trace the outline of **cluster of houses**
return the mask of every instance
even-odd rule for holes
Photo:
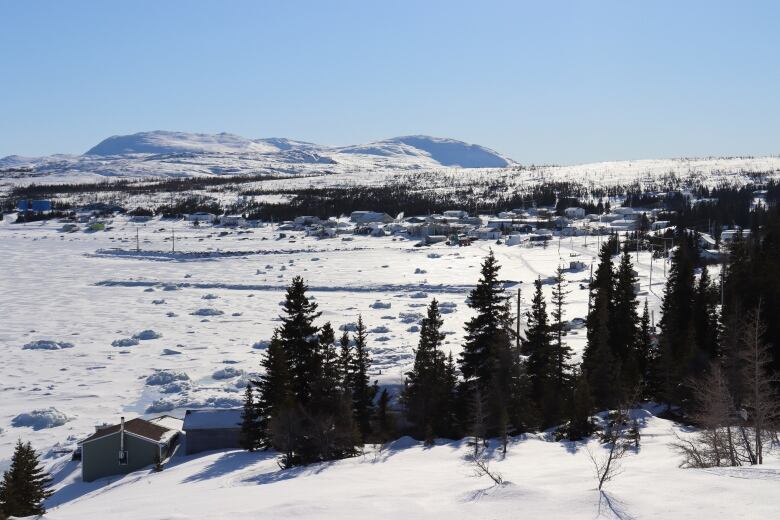
[[[123,416],[118,424],[97,426],[93,434],[79,442],[73,458],[81,461],[82,481],[89,482],[106,477],[126,474],[150,466],[163,467],[175,454],[188,455],[206,451],[225,449],[236,449],[240,447],[241,409],[200,409],[186,411],[183,420],[165,414],[151,419],[136,418],[126,421]]]
[[[607,234],[616,231],[629,231],[639,229],[644,217],[652,229],[662,229],[669,226],[669,222],[657,219],[657,209],[645,213],[629,208],[618,207],[612,212],[603,215],[587,214],[584,208],[576,207],[565,208],[563,215],[557,215],[553,208],[537,208],[501,212],[494,216],[472,216],[463,210],[450,210],[437,214],[394,218],[384,212],[364,211],[353,211],[348,220],[331,218],[326,220],[311,216],[302,216],[278,226],[278,230],[303,231],[309,236],[328,238],[343,234],[353,234],[375,236],[400,236],[420,240],[425,243],[447,242],[454,245],[468,245],[474,240],[505,240],[508,246],[525,242],[546,242],[556,235],[569,236]]]
[[[294,220],[278,223],[278,231],[299,231],[316,238],[333,238],[340,235],[395,236],[418,240],[427,244],[446,242],[453,245],[468,245],[474,240],[503,240],[509,245],[524,243],[542,243],[550,240],[555,236],[573,236],[607,234],[617,231],[634,231],[645,225],[651,230],[660,230],[670,226],[670,221],[659,219],[660,208],[642,212],[629,207],[618,207],[605,214],[589,214],[582,207],[568,207],[561,216],[552,208],[517,209],[501,212],[494,216],[473,216],[463,210],[448,210],[439,214],[391,217],[388,213],[373,211],[353,211],[347,219],[330,218],[325,220],[315,216],[298,216]],[[227,227],[251,227],[260,224],[236,215],[219,216],[209,213],[193,213],[186,218],[195,224],[217,224]]]

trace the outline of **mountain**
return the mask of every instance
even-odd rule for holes
[[[338,149],[339,153],[373,155],[388,157],[409,156],[422,159],[428,158],[443,166],[467,168],[500,168],[512,165],[513,161],[488,148],[474,144],[469,144],[458,140],[419,135],[398,137],[362,145],[343,147]]]
[[[86,152],[85,155],[108,156],[134,154],[163,154],[186,153],[238,153],[245,152],[268,153],[278,152],[280,148],[261,141],[256,142],[237,135],[225,133],[215,134],[205,134],[163,131],[151,131],[127,135],[118,135],[107,138]]]
[[[497,168],[513,165],[513,161],[488,148],[455,140],[420,135],[398,137],[362,145],[331,147],[283,138],[250,139],[228,133],[208,134],[162,131],[152,131],[127,135],[113,136],[104,140],[86,152],[85,156],[101,156],[108,157],[141,154],[260,154],[267,155],[269,159],[277,158],[285,162],[313,162],[328,163],[323,157],[332,157],[344,154],[382,158],[382,163],[397,160],[407,167],[410,163],[428,167]]]

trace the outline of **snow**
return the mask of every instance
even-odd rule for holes
[[[186,373],[182,372],[178,372],[171,370],[158,370],[146,378],[146,384],[152,386],[165,385],[175,381],[186,381],[190,379]]]
[[[443,352],[460,354],[464,322],[473,315],[464,300],[478,279],[481,260],[493,247],[510,294],[522,289],[522,310],[527,311],[533,280],[553,275],[557,266],[576,259],[590,266],[597,256],[599,241],[592,237],[570,237],[545,247],[505,246],[482,240],[456,250],[442,243],[419,249],[410,241],[354,236],[352,241],[320,240],[292,231],[283,246],[271,227],[256,228],[246,235],[215,236],[211,227],[194,228],[183,221],[140,226],[117,216],[109,232],[62,234],[56,221],[19,225],[0,220],[0,269],[4,298],[14,302],[14,312],[0,313],[0,378],[3,398],[0,402],[0,470],[4,469],[19,435],[46,454],[54,446],[70,446],[93,431],[95,425],[122,415],[128,418],[164,413],[182,417],[185,409],[241,407],[242,393],[238,385],[259,370],[261,355],[278,324],[279,303],[292,276],[303,275],[323,314],[318,322],[352,330],[360,314],[369,330],[387,325],[385,332],[369,335],[368,347],[373,359],[370,377],[391,390],[399,388],[412,363],[424,308],[434,296],[440,303],[446,336]],[[57,494],[50,499],[50,519],[109,517],[122,518],[430,518],[595,518],[599,501],[584,446],[554,442],[534,435],[513,440],[508,457],[493,464],[511,484],[498,488],[472,476],[465,442],[441,442],[431,449],[407,440],[381,450],[371,447],[359,458],[281,472],[270,453],[221,452],[177,459],[162,473],[141,472],[92,484],[81,484],[78,464],[62,458],[45,460],[57,472]],[[763,472],[711,472],[678,469],[679,460],[668,446],[678,426],[653,416],[643,426],[643,448],[625,461],[625,472],[608,489],[610,500],[625,518],[772,518],[777,516],[776,487],[780,464],[775,453]],[[641,299],[646,298],[657,322],[663,286],[663,260],[652,261],[648,253],[631,256],[640,277]],[[564,317],[569,320],[587,315],[586,273],[567,274],[570,291]],[[40,357],[19,347],[45,337],[78,344]],[[218,296],[220,318],[205,322],[191,311],[202,307],[206,293]],[[163,337],[123,351],[111,346],[113,341],[138,335],[151,330]],[[143,245],[141,255],[102,255],[95,251],[134,244],[137,228]],[[564,337],[578,359],[587,340],[581,328]],[[36,429],[16,425],[29,420],[33,409],[57,427]],[[161,262],[172,226],[182,255],[170,254]],[[146,288],[176,288],[166,294],[166,306],[151,304],[159,292],[145,293]],[[233,368],[228,379],[216,380],[214,374]],[[377,301],[391,304],[391,309],[371,306]],[[549,302],[552,287],[542,288]],[[423,281],[415,268],[427,271]]]
[[[212,378],[216,380],[220,380],[229,379],[241,376],[244,373],[243,370],[232,367],[226,367],[216,371],[212,374]]]
[[[29,427],[35,430],[53,428],[64,425],[69,420],[67,415],[52,406],[51,408],[33,410],[27,413],[22,413],[14,417],[11,422],[11,426],[16,427]]]
[[[675,432],[685,434],[673,423],[646,413],[641,424],[641,447],[622,460],[623,473],[607,484],[604,493],[598,492],[587,452],[605,449],[597,442],[556,442],[535,434],[511,439],[505,459],[494,441],[487,450],[491,469],[501,474],[505,484],[496,487],[487,477],[476,477],[468,458],[472,450],[466,441],[439,441],[430,448],[404,437],[383,447],[368,445],[363,456],[288,470],[279,469],[273,452],[245,452],[232,450],[176,457],[158,474],[149,469],[87,484],[80,481],[78,464],[64,459],[55,462],[58,492],[48,500],[48,519],[59,520],[106,517],[117,518],[214,518],[236,520],[260,518],[331,519],[470,519],[479,518],[502,519],[628,519],[655,518],[668,520],[698,518],[711,520],[745,518],[756,520],[777,518],[776,490],[780,476],[780,461],[776,456],[762,468],[741,467],[706,470],[679,469],[677,455],[668,448]]]

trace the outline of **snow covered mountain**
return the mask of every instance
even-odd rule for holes
[[[249,139],[229,133],[211,134],[202,134],[162,131],[153,131],[109,137],[86,152],[86,156],[114,156],[138,154],[179,154],[183,153],[206,154],[248,154],[285,155],[284,152],[303,151],[322,156],[337,156],[343,154],[380,157],[391,160],[396,159],[405,164],[413,162],[428,166],[444,166],[470,168],[493,168],[510,166],[513,161],[488,148],[455,140],[420,135],[399,137],[362,145],[331,147],[283,138]]]
[[[132,135],[120,135],[109,137],[87,151],[85,155],[108,156],[134,154],[169,154],[190,152],[195,153],[237,153],[242,152],[271,153],[279,151],[279,148],[232,134],[222,133],[213,135],[207,134],[161,131],[140,132]]]
[[[362,145],[338,148],[339,153],[369,155],[376,155],[386,157],[394,157],[405,156],[423,159],[429,158],[443,166],[467,168],[500,168],[510,166],[513,161],[488,148],[455,140],[419,135],[398,137]]]

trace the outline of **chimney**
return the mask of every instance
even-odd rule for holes
[[[120,422],[120,451],[124,451],[124,416],[122,416]]]

